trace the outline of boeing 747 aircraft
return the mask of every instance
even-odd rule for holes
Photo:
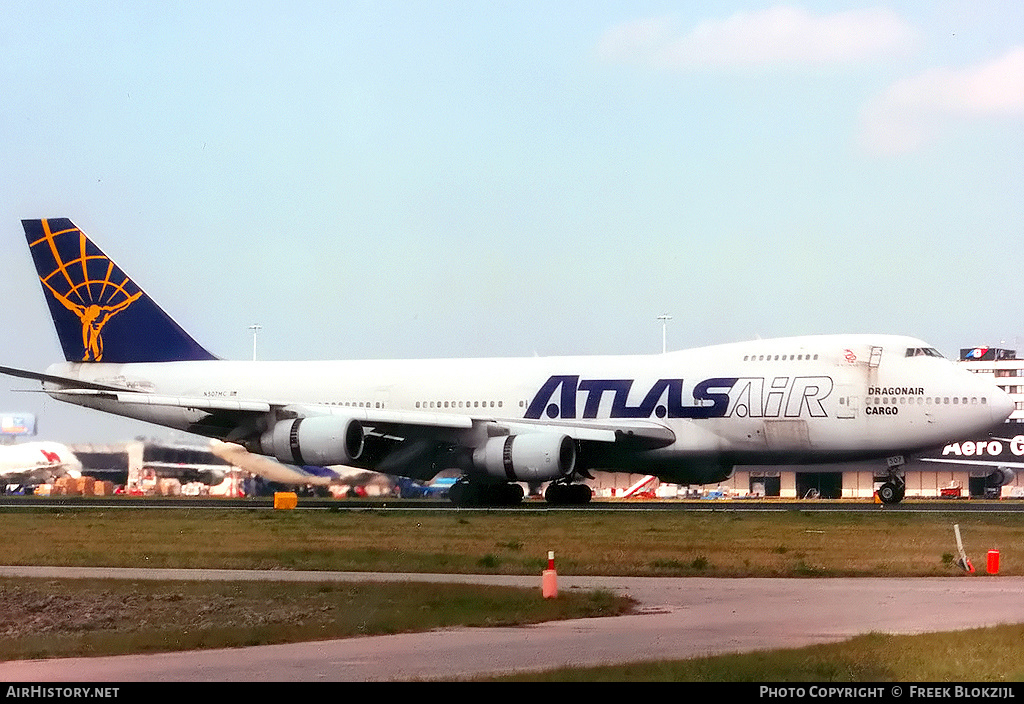
[[[983,432],[1002,423],[1013,409],[1009,395],[949,362],[922,340],[893,335],[831,335],[762,340],[642,356],[284,362],[219,360],[194,340],[157,305],[69,219],[23,220],[24,230],[66,360],[41,373],[0,366],[5,374],[41,381],[44,390],[57,399],[198,434],[289,465],[344,465],[427,481],[444,469],[458,468],[463,476],[449,495],[458,504],[518,503],[524,495],[518,483],[550,482],[545,498],[557,504],[590,501],[592,491],[580,481],[594,470],[641,472],[675,484],[708,484],[727,480],[736,464],[814,463],[877,458],[889,477],[879,492],[885,502],[899,502],[904,495],[904,456]]]

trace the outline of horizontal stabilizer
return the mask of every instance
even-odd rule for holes
[[[29,379],[58,385],[66,389],[78,389],[98,391],[123,391],[124,389],[118,387],[66,377],[8,367],[0,365],[0,373],[15,377]]]

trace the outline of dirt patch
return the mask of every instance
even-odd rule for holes
[[[213,626],[248,627],[278,623],[294,623],[308,617],[310,606],[278,598],[261,598],[248,594],[244,599],[212,591],[198,594],[171,589],[121,591],[110,589],[65,590],[60,581],[49,581],[31,585],[0,582],[0,638],[11,639],[29,635],[99,631],[136,632],[170,626],[189,629],[201,629]],[[334,606],[320,603],[315,607],[317,611],[331,610]]]

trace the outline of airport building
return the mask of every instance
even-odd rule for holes
[[[241,473],[203,447],[152,440],[137,439],[131,442],[111,444],[80,444],[70,447],[82,463],[84,475],[120,486],[130,495],[179,495],[189,492],[189,485],[208,487],[202,492],[225,496],[243,496]]]

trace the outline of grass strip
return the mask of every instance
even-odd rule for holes
[[[4,564],[89,566],[266,569],[506,574],[540,574],[552,549],[560,573],[579,575],[755,577],[897,577],[958,575],[953,524],[959,523],[967,552],[976,566],[983,567],[988,549],[1001,550],[1000,574],[1024,575],[1024,513],[949,514],[892,512],[842,513],[807,512],[751,513],[628,512],[611,510],[503,512],[349,511],[299,511],[195,509],[111,509],[22,508],[0,511],[0,531],[5,537]]]
[[[489,679],[493,681],[580,682],[639,682],[652,681],[788,683],[834,682],[859,683],[882,682],[983,683],[1024,681],[1024,625],[1007,625],[963,631],[910,635],[865,634],[839,643],[763,652],[714,656],[680,661],[665,661],[587,668],[568,668]]]

